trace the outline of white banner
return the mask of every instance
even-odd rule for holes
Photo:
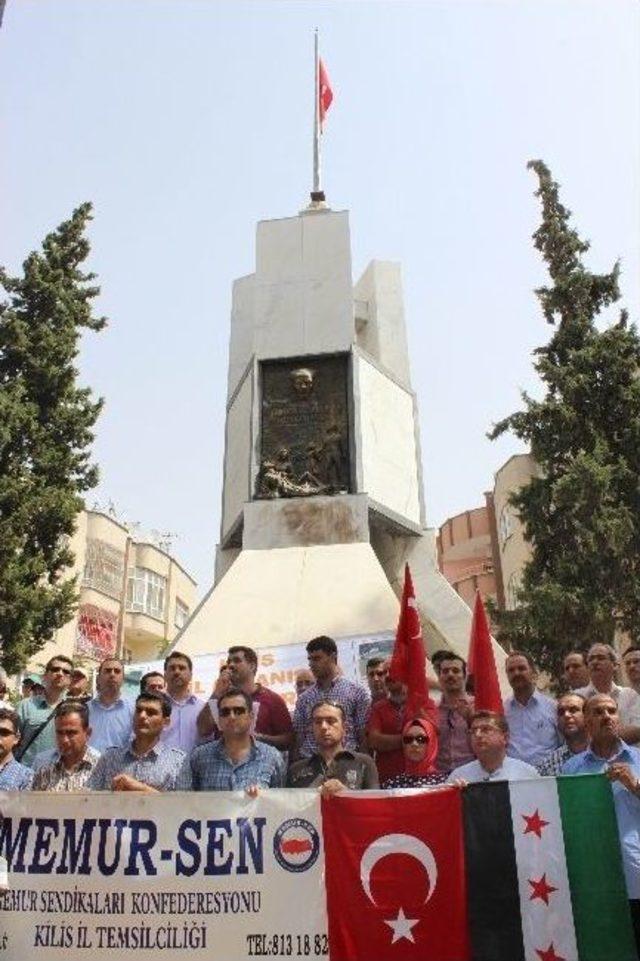
[[[0,792],[0,855],[8,864],[8,889],[0,892],[0,961],[80,961],[127,961],[154,958],[232,961],[273,957],[320,957],[328,955],[320,801],[316,790],[272,790],[252,800],[243,793],[168,793],[155,796],[128,794],[41,794]]]

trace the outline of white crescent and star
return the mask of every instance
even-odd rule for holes
[[[429,847],[417,837],[405,834],[388,834],[380,837],[371,843],[364,852],[360,864],[360,876],[363,890],[373,905],[377,906],[371,891],[371,872],[380,859],[392,854],[402,854],[410,856],[419,861],[425,869],[430,884],[423,903],[427,902],[434,893],[438,874],[436,861]],[[396,918],[384,921],[393,930],[392,944],[404,938],[415,943],[412,929],[420,920],[407,918],[402,907],[400,907]]]

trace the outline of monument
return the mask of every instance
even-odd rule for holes
[[[375,260],[353,286],[348,212],[330,210],[320,187],[318,127],[322,90],[316,101],[314,185],[310,205],[296,216],[257,223],[255,272],[233,284],[227,391],[223,495],[214,584],[173,645],[191,656],[224,650],[228,645],[245,643],[255,648],[301,643],[323,633],[335,638],[374,635],[396,630],[405,560],[412,568],[427,647],[446,647],[466,653],[472,613],[437,570],[435,532],[426,526],[416,398],[412,389],[399,265]]]

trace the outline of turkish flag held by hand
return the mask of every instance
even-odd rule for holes
[[[322,799],[322,808],[330,955],[331,961],[467,961],[471,958],[468,940],[461,797],[459,789],[447,788],[413,795],[392,797],[341,795]]]
[[[476,595],[472,621],[468,660],[468,672],[474,683],[474,709],[492,711],[500,714],[504,713],[502,700],[488,622],[485,610],[480,593],[477,590]]]
[[[410,719],[420,716],[432,716],[435,720],[435,705],[429,694],[426,673],[426,655],[414,587],[409,566],[405,564],[405,578],[399,619],[389,671],[389,678],[407,685],[408,692],[404,713],[405,718]]]

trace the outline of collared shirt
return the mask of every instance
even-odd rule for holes
[[[13,758],[0,767],[0,790],[9,791],[29,790],[33,776],[33,771]]]
[[[562,744],[557,725],[557,710],[555,701],[538,691],[534,691],[525,705],[512,696],[504,701],[505,716],[509,726],[509,740],[507,751],[509,756],[535,766],[543,761],[546,756]]]
[[[538,773],[534,767],[520,760],[505,756],[502,765],[492,772],[487,772],[477,759],[453,770],[447,778],[447,784],[458,780],[463,780],[469,783],[492,781],[498,781],[525,780],[539,777]]]
[[[100,757],[100,753],[92,747],[87,747],[84,755],[80,762],[70,770],[66,769],[60,757],[50,763],[39,768],[34,775],[31,790],[36,791],[67,792],[76,792],[86,790],[89,777],[95,768]]]
[[[640,899],[640,799],[618,782],[611,783],[618,827],[626,885],[629,899]],[[574,775],[603,773],[611,763],[618,762],[629,764],[635,776],[640,779],[640,751],[620,740],[618,752],[612,757],[605,759],[595,754],[589,749],[568,759],[563,766],[563,774]]]
[[[92,729],[90,744],[102,753],[112,747],[121,747],[129,744],[132,737],[132,726],[135,707],[132,701],[119,697],[112,705],[104,705],[96,695],[88,703],[90,725]]]
[[[177,749],[157,742],[145,755],[137,755],[133,749],[133,744],[108,749],[100,758],[87,784],[88,789],[95,791],[112,789],[112,778],[121,773],[126,773],[135,779],[161,791],[191,790],[191,781],[188,770],[184,768],[185,753]]]
[[[355,751],[364,739],[371,698],[365,688],[342,677],[337,677],[326,687],[320,687],[317,682],[302,693],[297,701],[293,717],[293,724],[301,757],[309,757],[317,750],[310,717],[314,706],[325,699],[334,700],[344,708],[346,722],[345,748]]]
[[[586,699],[600,693],[608,693],[616,701],[621,726],[640,726],[640,695],[633,688],[622,686],[612,683],[610,692],[599,692],[592,683],[573,692],[581,695]]]
[[[367,724],[367,732],[378,732],[382,734],[401,734],[404,722],[404,704],[398,704],[387,697],[382,700],[377,700],[372,704]],[[403,772],[405,767],[403,748],[399,747],[388,751],[375,750],[375,761],[380,781],[384,781]]]
[[[193,694],[188,695],[186,699],[179,701],[167,693],[167,698],[171,701],[172,708],[169,726],[163,729],[160,739],[163,744],[177,748],[188,754],[195,747],[199,740],[199,736],[197,728],[197,718],[206,703]]]
[[[58,703],[62,701],[62,697],[54,704],[49,704],[43,695],[23,699],[18,705],[17,709],[22,743],[28,744],[26,751],[20,756],[20,763],[31,768],[32,761],[39,752],[48,749],[55,748],[55,728],[53,720],[53,714]],[[47,722],[38,735],[31,741],[32,734],[46,721]]]
[[[292,764],[288,772],[286,786],[293,788],[303,788],[319,786],[329,779],[337,779],[348,788],[352,790],[375,789],[379,787],[378,773],[373,759],[369,755],[342,749],[328,764],[318,752],[307,758],[302,759]]]
[[[448,706],[442,700],[437,708],[438,730],[438,752],[435,765],[437,771],[447,774],[455,768],[473,760],[474,756],[471,746],[468,720],[457,708]],[[473,698],[465,697],[467,704],[473,710]]]
[[[228,757],[223,740],[209,742],[195,748],[185,762],[185,768],[189,769],[194,791],[228,791],[244,789],[252,785],[275,788],[283,786],[284,776],[284,764],[281,753],[273,746],[252,740],[250,749],[246,757],[236,762]]]

